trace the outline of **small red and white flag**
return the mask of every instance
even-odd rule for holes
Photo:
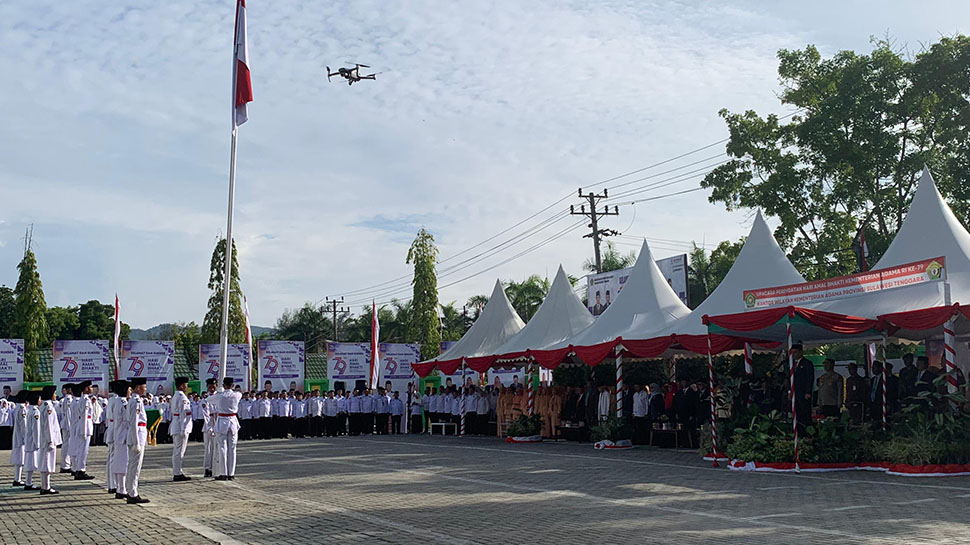
[[[246,13],[245,0],[237,0],[235,23],[234,52],[233,65],[233,128],[237,127],[248,121],[247,104],[253,100],[253,96],[250,73],[248,62],[248,51],[246,26]]]
[[[116,292],[115,311],[114,338],[113,347],[114,351],[115,371],[114,376],[115,380],[118,380],[120,376],[119,351],[120,335],[120,305],[118,296]]]
[[[376,389],[379,383],[380,357],[379,350],[379,332],[380,330],[378,316],[375,302],[372,302],[372,330],[371,353],[371,360],[369,380],[369,388]]]
[[[869,256],[869,251],[868,246],[866,240],[864,228],[860,233],[860,242],[862,259],[861,262],[861,268],[862,272],[868,272],[868,267],[867,259]]]

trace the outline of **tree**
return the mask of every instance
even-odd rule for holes
[[[47,309],[46,318],[49,329],[49,338],[52,340],[70,340],[77,339],[78,332],[80,328],[80,323],[78,317],[78,307],[51,307]]]
[[[15,302],[14,291],[5,285],[0,286],[0,338],[8,338],[12,337],[15,309]]]
[[[744,243],[744,238],[736,242],[722,241],[709,255],[704,249],[695,244],[689,253],[688,280],[690,298],[689,305],[691,309],[695,308],[713,292],[731,269]]]
[[[15,303],[12,333],[14,337],[23,339],[25,346],[25,378],[30,381],[35,381],[40,378],[38,374],[39,350],[48,342],[48,328],[46,320],[46,304],[41,280],[37,267],[36,259],[32,250],[28,247],[22,260],[18,266],[19,276],[14,292]]]
[[[441,336],[442,340],[457,340],[461,338],[470,327],[472,322],[467,316],[464,309],[460,310],[456,307],[454,302],[452,302],[441,306],[441,314],[442,332]]]
[[[94,340],[101,339],[112,340],[114,336],[114,306],[110,304],[104,304],[96,300],[91,300],[77,307],[78,324],[77,339],[86,340]],[[130,332],[130,326],[122,321],[120,325],[120,340],[128,340]]]
[[[192,368],[197,369],[199,357],[199,346],[201,343],[201,331],[199,326],[194,321],[188,323],[180,322],[169,324],[169,329],[163,339],[167,338],[173,340],[177,351],[181,351]]]
[[[533,274],[525,280],[521,282],[509,281],[504,289],[511,304],[518,314],[524,321],[528,322],[538,309],[549,290],[551,284],[549,280],[543,278],[537,274]]]
[[[631,267],[635,264],[637,257],[636,251],[632,251],[626,255],[622,254],[616,249],[616,245],[611,241],[607,241],[605,250],[601,257],[601,272],[608,272]],[[590,273],[597,273],[595,261],[588,259],[583,263],[583,269]]]
[[[323,352],[326,347],[326,340],[332,335],[333,324],[325,307],[316,306],[308,302],[298,310],[286,310],[277,321],[275,326],[276,332],[275,338],[283,340],[299,340],[305,342],[306,351],[310,353]]]
[[[488,303],[490,296],[485,294],[473,295],[468,299],[466,305],[468,309],[471,309],[471,323],[478,319],[481,312]]]
[[[941,40],[908,61],[887,40],[873,40],[873,51],[867,56],[844,50],[825,60],[813,45],[801,50],[782,50],[778,52],[782,103],[797,109],[786,124],[776,115],[761,116],[750,110],[740,114],[721,110],[731,136],[726,148],[731,160],[709,172],[700,185],[713,189],[709,201],[723,203],[727,209],[758,208],[781,221],[775,235],[783,247],[788,248],[793,262],[808,280],[849,273],[857,269],[858,234],[864,227],[872,261],[879,259],[901,224],[923,165],[928,164],[940,180],[939,189],[950,200],[958,217],[965,219],[970,211],[970,145],[965,136],[970,115],[968,66],[970,62],[970,38],[958,36]]]
[[[441,338],[438,311],[438,301],[436,267],[438,251],[434,243],[434,237],[423,228],[418,233],[408,252],[406,263],[414,265],[413,288],[413,295],[411,303],[412,316],[408,338],[421,344],[421,356],[424,361],[438,356]]]
[[[202,325],[201,337],[203,344],[216,344],[221,342],[221,328],[226,250],[226,239],[221,239],[217,244],[213,252],[210,264],[210,277],[208,283],[208,287],[212,292],[208,301],[208,309]],[[245,319],[242,307],[240,294],[239,269],[236,249],[233,241],[230,283],[230,293],[228,327],[228,343],[245,343]]]

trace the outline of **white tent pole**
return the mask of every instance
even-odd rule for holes
[[[617,418],[622,417],[623,401],[623,368],[622,355],[617,354],[616,359],[616,414]]]
[[[797,410],[796,405],[794,372],[795,370],[792,352],[792,337],[791,316],[789,315],[787,319],[787,343],[790,381],[790,395],[792,403],[792,415],[794,443],[794,455],[795,471],[800,473],[799,462],[799,438],[797,420]]]
[[[711,430],[713,467],[719,467],[718,458],[720,455],[717,444],[716,421],[716,400],[714,390],[714,380],[713,359],[711,343],[711,336],[709,332],[707,336],[709,383],[709,394],[711,410]]]

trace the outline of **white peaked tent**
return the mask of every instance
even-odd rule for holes
[[[702,316],[707,315],[723,314],[744,311],[743,291],[764,286],[776,286],[806,282],[791,263],[784,252],[777,243],[759,210],[756,215],[748,236],[732,267],[714,291],[687,316],[670,326],[661,334],[694,335],[707,335],[707,328],[703,323]]]
[[[436,366],[446,374],[453,374],[464,360],[494,355],[497,349],[524,327],[524,323],[513,308],[506,295],[500,281],[497,280],[488,302],[471,328],[448,350],[437,358],[413,366],[419,375],[425,376]],[[468,367],[477,368],[476,364]]]
[[[554,345],[543,351],[531,351],[532,358],[547,367],[556,367],[570,352],[589,365],[597,365],[605,358],[612,354],[619,338],[632,333],[645,334],[662,330],[691,312],[681,301],[657,266],[648,245],[645,240],[638,258],[622,290],[611,305],[589,326],[574,336]]]
[[[527,358],[526,350],[541,349],[563,342],[591,324],[594,320],[589,311],[573,291],[572,286],[561,265],[548,292],[536,313],[522,329],[494,352],[502,361]]]

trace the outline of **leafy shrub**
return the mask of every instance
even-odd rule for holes
[[[542,418],[537,414],[530,417],[525,414],[520,410],[515,409],[520,413],[517,419],[510,424],[507,431],[507,435],[511,437],[525,437],[537,435],[541,433]]]
[[[593,442],[608,440],[615,442],[622,440],[630,440],[633,436],[633,428],[621,417],[611,416],[605,421],[597,425],[590,428],[590,437]]]

